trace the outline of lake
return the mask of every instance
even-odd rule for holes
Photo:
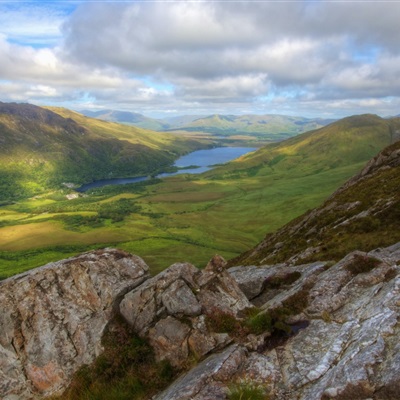
[[[216,148],[195,151],[179,158],[174,165],[175,167],[180,168],[177,172],[171,173],[162,173],[157,176],[157,178],[161,178],[185,173],[198,174],[210,170],[217,164],[222,164],[235,159],[245,154],[256,150],[256,148],[244,147],[220,147]],[[76,190],[79,192],[84,192],[90,189],[95,188],[102,187],[107,185],[124,184],[140,182],[150,178],[146,176],[141,177],[129,178],[117,178],[100,180],[83,185]]]

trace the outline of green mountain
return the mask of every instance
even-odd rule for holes
[[[332,123],[325,127],[304,133],[282,142],[267,145],[257,151],[227,165],[219,170],[212,171],[216,174],[222,174],[226,177],[252,174],[267,175],[283,173],[293,175],[316,174],[338,168],[365,162],[376,155],[382,149],[392,143],[400,137],[400,119],[396,118],[390,119],[384,119],[374,115],[367,114],[348,117]]]
[[[159,119],[150,118],[138,113],[124,111],[108,110],[94,111],[84,110],[80,112],[87,116],[103,120],[133,125],[138,127],[160,131],[204,132],[209,134],[228,137],[234,135],[250,135],[274,141],[288,138],[307,131],[321,127],[333,122],[333,120],[323,119],[318,118],[312,119],[301,117],[294,117],[279,115],[222,115],[218,114],[207,116],[186,115]]]
[[[296,135],[300,133],[321,127],[333,121],[331,120],[315,119],[311,119],[300,117],[294,117],[279,115],[243,115],[239,116],[231,115],[222,115],[216,114],[207,117],[199,118],[187,124],[186,124],[169,129],[177,129],[185,131],[200,131],[225,136],[244,134],[267,137],[271,140],[282,140]]]
[[[231,265],[244,264],[261,264],[281,262],[296,264],[321,260],[338,260],[350,252],[356,250],[369,251],[375,248],[388,246],[400,240],[400,199],[399,195],[400,179],[400,140],[383,150],[364,167],[361,172],[349,180],[319,207],[302,215],[274,233],[267,234],[264,240],[252,249],[231,261]],[[399,138],[399,120],[391,121],[397,125],[395,132]]]
[[[148,131],[134,127],[110,123],[88,118],[68,110],[58,109],[47,109],[28,104],[0,103],[0,200],[5,201],[34,194],[49,188],[59,187],[64,181],[78,184],[104,178],[142,175],[151,173],[170,165],[177,156],[204,146],[198,141],[184,139],[173,135]]]

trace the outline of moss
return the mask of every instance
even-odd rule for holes
[[[332,321],[332,318],[330,313],[328,311],[324,310],[321,314],[321,316],[324,322],[329,323],[333,322]]]

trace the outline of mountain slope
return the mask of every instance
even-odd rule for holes
[[[267,235],[263,241],[253,249],[230,261],[231,264],[253,264],[279,262],[286,262],[295,263],[320,259],[338,259],[354,249],[368,251],[378,246],[387,246],[400,239],[400,198],[399,194],[400,180],[400,141],[397,142],[386,148],[370,161],[359,174],[352,178],[329,198],[321,207],[309,212],[286,225],[275,233]]]
[[[345,118],[322,128],[304,133],[282,142],[270,144],[231,163],[215,172],[215,174],[222,174],[226,177],[232,176],[253,174],[255,170],[261,170],[264,174],[279,173],[289,173],[293,175],[308,173],[315,174],[354,164],[366,162],[384,148],[400,137],[400,119],[396,118],[387,120],[374,115],[367,114],[365,115],[353,116]]]
[[[0,200],[10,200],[40,192],[44,189],[57,187],[63,182],[83,183],[102,178],[146,174],[171,164],[178,154],[182,154],[200,147],[201,143],[194,141],[186,141],[171,135],[142,130],[138,128],[92,120],[66,110],[51,110],[28,104],[14,104],[0,103]]]

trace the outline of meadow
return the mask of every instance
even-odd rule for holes
[[[175,262],[188,261],[202,268],[215,253],[230,259],[245,251],[260,241],[267,232],[271,232],[305,211],[318,205],[343,182],[360,168],[361,164],[312,175],[287,177],[283,174],[275,174],[252,176],[245,178],[219,179],[214,176],[180,175],[161,181],[157,180],[128,185],[110,186],[93,190],[84,197],[66,201],[63,191],[54,192],[6,206],[0,208],[0,276],[4,277],[94,248],[115,246],[143,257],[151,268],[152,273],[156,273]]]

